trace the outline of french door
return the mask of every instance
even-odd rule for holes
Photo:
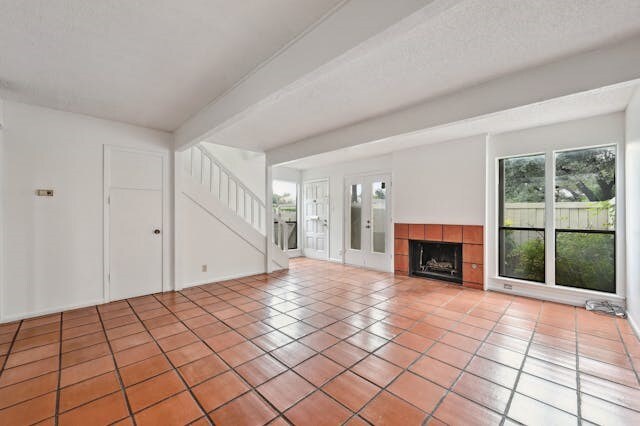
[[[304,256],[319,259],[328,259],[329,249],[328,239],[329,225],[329,184],[328,180],[304,182],[303,189],[304,237]]]
[[[359,176],[350,177],[345,180],[345,263],[385,271],[392,271],[391,238],[391,228],[392,224],[391,211],[391,176],[387,174],[381,175]]]

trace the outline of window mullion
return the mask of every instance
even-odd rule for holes
[[[555,154],[551,151],[547,151],[545,157],[545,277],[546,284],[550,286],[555,286],[555,196]]]

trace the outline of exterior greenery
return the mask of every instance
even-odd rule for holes
[[[615,180],[616,158],[614,146],[560,152],[555,155],[555,209],[568,209],[571,204],[575,210],[570,212],[582,215],[582,220],[573,221],[563,215],[562,228],[556,230],[556,254],[555,258],[556,284],[606,292],[615,292]],[[540,282],[545,282],[545,255],[544,232],[533,228],[509,229],[512,225],[505,220],[501,225],[500,244],[500,275]],[[534,155],[501,160],[501,210],[508,203],[545,203],[545,159],[543,155]],[[595,215],[605,209],[601,216]]]
[[[541,231],[518,231],[505,229],[503,232],[503,244],[504,244],[502,264],[502,274],[509,277],[540,282],[545,282],[545,264],[544,233]],[[517,233],[529,233],[535,235],[522,243],[518,244],[514,238]]]
[[[615,234],[568,232],[559,232],[556,236],[556,284],[560,285],[607,292],[615,292]]]

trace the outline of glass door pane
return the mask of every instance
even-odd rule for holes
[[[387,190],[385,182],[372,182],[371,203],[371,223],[366,226],[370,227],[372,246],[372,251],[378,253],[386,253],[386,235],[387,213]]]
[[[297,249],[297,186],[296,182],[273,180],[273,197],[272,202],[274,225],[274,243],[284,250]]]
[[[354,184],[350,186],[350,248],[356,250],[361,250],[362,246],[361,230],[362,224],[362,184]]]

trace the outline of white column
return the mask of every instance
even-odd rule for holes
[[[182,216],[184,205],[182,201],[182,187],[184,176],[184,152],[178,151],[173,151],[174,160],[173,164],[174,172],[173,205],[173,288],[176,292],[183,289],[183,277],[182,258],[183,254],[182,245],[182,234],[184,225]]]
[[[272,260],[273,252],[273,219],[272,200],[273,196],[272,175],[272,167],[269,163],[268,158],[266,159],[265,180],[265,225],[266,237],[265,242],[266,246],[265,255],[265,271],[270,274],[273,270],[273,264]]]
[[[636,91],[626,110],[626,152],[625,159],[626,165],[625,169],[626,197],[626,215],[629,219],[626,224],[626,231],[623,235],[618,234],[618,239],[625,238],[626,248],[626,301],[629,320],[636,333],[640,336],[640,261],[640,219],[640,167],[640,89]]]
[[[2,98],[0,101],[0,323],[3,318],[4,292],[4,216],[3,212],[4,206],[4,172],[5,168],[3,132],[4,125],[3,104]]]

